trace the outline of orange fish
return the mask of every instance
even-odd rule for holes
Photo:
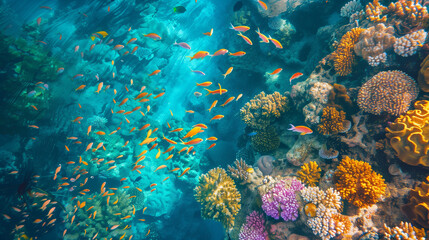
[[[142,36],[146,37],[151,38],[155,40],[161,40],[162,39],[158,34],[154,33],[150,33]]]
[[[39,129],[39,127],[35,125],[28,125],[28,127]]]
[[[213,117],[210,121],[215,120],[221,119],[225,116],[221,115],[217,115]]]
[[[154,172],[157,172],[155,171],[168,167],[166,165],[162,165],[158,167]]]
[[[162,92],[160,93],[154,97],[154,99],[158,98],[164,95],[165,93],[166,92]]]
[[[187,145],[194,145],[199,143],[203,141],[203,139],[199,138],[197,138],[190,141],[186,142],[184,142],[182,140],[182,144]]]
[[[103,82],[100,82],[98,85],[97,91],[94,92],[99,93],[103,86]]]
[[[210,137],[205,140],[207,141],[215,141],[219,140],[215,137]]]
[[[269,9],[268,8],[266,3],[260,0],[257,0],[260,6],[265,10]]]
[[[252,41],[247,37],[245,36],[240,32],[238,35],[242,37],[247,43],[247,44],[252,45],[253,45]]]
[[[215,100],[212,104],[210,108],[206,110],[209,110],[207,111],[211,112],[211,109],[216,106],[216,105],[218,101],[219,100]]]
[[[259,27],[258,30],[256,32],[259,36],[261,38],[262,42],[267,43],[269,43],[269,39],[263,34],[260,32]]]
[[[226,72],[225,74],[221,74],[224,76],[224,80],[228,74],[229,75],[233,70],[233,67],[230,67]]]
[[[97,131],[96,134],[99,135],[105,135],[105,132],[101,131]]]
[[[185,56],[191,59],[191,61],[194,59],[203,59],[210,54],[208,53],[210,52],[204,51],[200,51],[196,53],[191,57],[192,56]]]
[[[211,85],[213,83],[211,82],[207,81],[209,82],[197,83],[196,82],[196,86],[200,86],[207,87]]]
[[[160,70],[156,70],[154,71],[150,74],[148,75],[151,76],[156,75],[162,71]]]
[[[231,53],[228,55],[235,56],[243,56],[247,53],[243,51],[240,51],[235,53]]]
[[[270,75],[274,75],[279,73],[284,69],[281,68],[279,68],[275,70],[271,73],[270,74]]]
[[[204,33],[203,34],[207,36],[212,36],[213,32],[213,28],[210,28],[212,29],[208,32]]]
[[[127,45],[136,41],[137,41],[137,38],[132,38],[125,44]]]
[[[224,55],[229,52],[227,49],[220,49],[217,51],[212,55],[210,56],[214,57],[212,56],[217,56]]]
[[[291,78],[290,79],[290,85],[292,81],[292,80],[296,79],[304,75],[303,74],[303,73],[298,72],[294,74],[293,74]]]
[[[181,175],[177,176],[180,177],[187,173],[190,169],[190,167],[187,168],[183,171]]]
[[[291,124],[290,125],[291,127],[287,130],[291,130],[291,131],[300,133],[300,135],[304,135],[313,133],[313,131],[309,128],[305,126],[296,126],[296,127]]]
[[[284,47],[282,45],[278,40],[271,38],[271,36],[268,37],[268,38],[276,47],[277,48],[281,49]]]
[[[227,99],[221,106],[223,107],[229,103],[229,102],[233,101],[235,97],[231,97]]]
[[[32,107],[37,111],[38,111],[37,107],[33,105],[30,106]]]
[[[205,149],[208,150],[216,145],[216,143],[214,143],[210,145],[209,148]]]
[[[204,89],[209,92],[205,95],[216,94],[220,94],[220,95],[227,92],[229,90],[225,89],[218,89],[213,91],[205,88]]]
[[[87,85],[82,85],[77,88],[74,90],[76,91],[84,89],[86,86]]]
[[[41,223],[43,221],[41,219],[37,219],[32,222],[34,223]]]
[[[197,124],[192,127],[199,127],[205,129],[209,128],[204,124],[200,123],[201,124]]]
[[[189,131],[182,139],[183,139],[195,136],[197,134],[201,131],[201,127],[195,127]]]
[[[120,106],[124,105],[128,100],[128,98],[124,98],[126,99],[123,99],[121,103],[118,105]]]
[[[243,32],[245,32],[249,30],[250,28],[251,27],[243,26],[238,26],[234,27],[231,22],[230,26],[231,24],[231,28],[229,29],[232,29],[236,31]]]

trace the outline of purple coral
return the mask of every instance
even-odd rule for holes
[[[283,180],[276,183],[275,187],[261,197],[263,202],[262,208],[268,216],[270,216],[278,220],[280,216],[286,221],[290,220],[295,221],[298,216],[298,210],[299,206],[296,197],[295,192],[301,190],[303,187],[302,183],[298,180],[294,179],[286,179],[288,180]]]
[[[265,219],[264,221],[263,215],[255,211],[254,210],[251,214],[246,217],[246,222],[241,228],[239,235],[239,240],[263,240],[267,239],[268,235],[268,234],[265,230],[264,223],[265,225]]]

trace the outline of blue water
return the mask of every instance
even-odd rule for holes
[[[297,30],[289,48],[299,47],[303,50],[290,50],[289,55],[270,57],[275,46],[261,46],[253,29],[249,35],[254,43],[254,51],[228,27],[233,20],[235,0],[162,1],[114,0],[109,1],[45,0],[40,1],[24,0],[17,1],[5,0],[1,4],[0,23],[2,38],[2,60],[1,72],[2,92],[0,139],[1,201],[0,212],[12,218],[2,218],[0,226],[1,239],[14,239],[21,234],[40,239],[61,239],[66,228],[66,239],[72,239],[73,228],[69,225],[76,199],[82,200],[100,192],[100,186],[106,181],[106,188],[140,187],[145,195],[145,213],[140,209],[119,228],[132,224],[131,233],[135,239],[224,239],[224,229],[220,223],[201,218],[200,207],[193,195],[199,176],[212,168],[233,163],[237,149],[237,139],[246,132],[239,115],[240,108],[261,91],[273,92],[279,86],[268,86],[260,69],[264,68],[271,72],[279,66],[283,66],[283,73],[289,76],[298,71],[309,73],[328,47],[318,49],[313,37],[318,27],[328,24],[327,20],[305,23],[299,13],[290,17]],[[169,154],[162,154],[158,160],[157,153],[170,147],[162,138],[163,134],[178,141],[178,134],[168,132],[182,127],[181,137],[197,123],[206,123],[209,127],[199,136],[204,139],[213,136],[218,138],[216,146],[208,150],[210,142],[201,142],[187,155],[175,155],[171,160],[163,161]],[[146,138],[148,130],[154,130],[158,145],[139,163],[145,166],[139,173],[131,168],[141,152],[150,148],[137,145]],[[225,55],[190,61],[188,57],[201,50],[212,53],[226,47],[230,52],[245,51],[252,57],[235,58]],[[218,89],[219,85],[229,92],[221,96],[204,96],[208,92],[194,83],[213,82],[209,89]],[[250,17],[266,35],[275,33],[268,26],[268,20],[256,15]],[[58,203],[50,218],[40,207],[47,198]],[[141,103],[134,99],[144,85],[144,91],[153,94],[150,101]],[[24,62],[38,67],[27,71],[25,75],[16,68]],[[228,97],[244,94],[240,100],[221,107]],[[19,57],[13,58],[6,54],[15,42]],[[84,150],[91,141],[93,150],[102,141],[105,145],[94,152]],[[249,12],[255,13],[255,4],[250,1],[243,1]],[[157,33],[163,39],[158,41],[142,36],[151,33]],[[173,45],[175,41],[188,43],[192,50]],[[186,13],[173,13],[174,6],[185,6]],[[108,35],[104,38],[98,34],[94,41],[90,38],[95,32],[105,31]],[[130,114],[111,113],[121,110],[130,111],[138,106],[142,107]],[[235,69],[225,80],[222,75],[232,65]],[[45,194],[43,201],[29,194],[33,192]],[[291,90],[286,77],[286,84],[279,87],[279,91]],[[211,112],[207,111],[216,98],[219,102]],[[210,121],[211,117],[224,114],[224,119]],[[205,76],[191,72],[189,68],[205,72]],[[301,53],[300,57],[291,60],[292,53]],[[113,49],[117,44],[126,46],[118,51]],[[168,168],[153,172],[164,163]],[[159,68],[160,73],[154,76],[147,76]],[[126,98],[130,99],[122,107],[118,105]],[[136,53],[124,55],[125,51],[131,52],[137,46]],[[180,174],[189,167],[189,172],[179,178]],[[133,37],[138,38],[134,43],[126,44]],[[213,36],[202,35],[213,29]],[[151,183],[157,183],[156,190],[152,191]],[[72,79],[76,74],[83,74],[82,78]],[[156,99],[152,97],[163,92],[163,96]],[[79,156],[89,165],[79,163]],[[151,124],[148,128],[138,131],[146,124]],[[63,73],[57,73],[57,68],[64,68]],[[103,131],[106,135],[97,135],[96,131]],[[202,93],[201,97],[194,96],[196,91]],[[95,92],[102,81],[100,93]],[[92,133],[86,134],[91,124]],[[81,90],[75,90],[82,85],[86,86]],[[103,165],[116,168],[108,170]],[[116,199],[112,195],[110,205]],[[175,152],[181,149],[177,144]],[[181,170],[171,172],[175,167]]]

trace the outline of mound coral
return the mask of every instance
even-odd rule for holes
[[[285,221],[295,221],[298,216],[298,210],[299,206],[296,197],[295,192],[300,190],[304,187],[300,181],[293,178],[289,178],[284,180],[278,181],[275,186],[262,196],[262,208],[267,215],[277,219],[281,216]]]
[[[268,235],[264,225],[265,224],[265,220],[263,215],[255,211],[254,211],[246,217],[246,223],[241,227],[239,235],[239,240],[263,240],[267,239]]]
[[[399,117],[386,128],[386,135],[390,140],[390,144],[396,152],[400,160],[410,165],[416,166],[418,165],[429,166],[429,157],[428,153],[429,149],[429,142],[428,138],[429,134],[429,101],[424,100],[422,101],[418,101],[414,104],[415,110],[409,110],[406,114]]]
[[[251,100],[244,105],[240,110],[240,115],[242,120],[250,127],[254,129],[263,129],[269,126],[275,119],[280,117],[282,113],[289,109],[288,103],[288,99],[277,91],[272,94],[265,94],[265,92],[261,92],[261,93],[257,95]]]
[[[251,142],[253,148],[258,152],[263,153],[267,153],[275,150],[279,147],[280,143],[280,139],[274,127],[267,127],[267,128],[263,130],[259,130],[257,134],[256,135],[252,137]]]
[[[342,37],[335,52],[333,54],[334,62],[334,66],[337,73],[341,76],[345,76],[351,74],[353,65],[355,60],[355,55],[354,57],[353,49],[356,43],[359,39],[360,35],[365,29],[359,28],[353,28]]]
[[[130,229],[124,229],[127,224],[131,226],[132,217],[125,218],[123,217],[132,216],[133,208],[129,194],[124,191],[119,190],[112,196],[107,196],[101,193],[99,194],[94,194],[94,197],[90,198],[82,196],[76,198],[76,205],[67,205],[66,209],[69,213],[69,220],[74,215],[75,217],[67,225],[68,230],[64,239],[82,239],[95,238],[96,233],[99,238],[117,238],[124,234],[129,235],[133,231]],[[115,225],[121,225],[113,230],[109,229]]]
[[[418,79],[418,83],[421,90],[425,92],[429,92],[429,54],[422,62],[420,66],[421,68],[419,72]]]
[[[377,203],[379,198],[384,195],[386,187],[384,180],[381,175],[373,171],[371,166],[365,162],[352,159],[351,160],[347,155],[341,162],[336,171],[334,176],[337,178],[336,187],[342,197],[347,200],[352,204],[358,207],[365,207]]]
[[[348,96],[347,88],[343,85],[334,83],[332,88],[329,93],[328,102],[328,106],[331,106],[344,111],[348,114],[353,114],[357,112],[357,107],[352,101],[349,95]]]
[[[407,111],[412,101],[415,100],[418,94],[418,89],[416,84],[413,79],[406,74],[400,71],[385,71],[377,74],[364,84],[359,91],[357,101],[360,108],[366,112],[379,115],[383,112],[386,112],[392,115],[399,115]]]
[[[272,173],[274,168],[273,163],[275,159],[272,156],[268,155],[264,155],[258,158],[260,159],[257,160],[257,164],[260,171],[262,172],[264,176],[269,175]]]
[[[316,162],[312,161],[309,163],[305,163],[297,173],[298,175],[298,179],[302,182],[310,186],[315,186],[315,185],[319,180],[321,176],[320,175],[321,170]]]
[[[393,228],[388,227],[385,223],[384,226],[384,231],[385,239],[395,239],[414,240],[425,240],[426,234],[424,229],[420,229],[413,226],[412,225],[411,223],[407,223],[401,222],[400,225]]]
[[[221,222],[226,229],[233,228],[235,217],[241,207],[240,200],[241,202],[241,196],[237,189],[233,180],[227,175],[225,170],[221,168],[216,168],[211,170],[206,174],[201,175],[199,179],[199,185],[194,189],[196,200],[202,204],[202,217],[215,220]]]
[[[241,160],[237,160],[234,162],[235,166],[236,167],[228,165],[228,169],[232,177],[240,182],[240,184],[245,184],[247,181],[249,173],[247,171],[249,167],[243,159],[239,159]]]
[[[410,191],[408,197],[408,203],[402,206],[401,209],[413,223],[417,224],[425,228],[429,228],[429,177],[427,177],[425,182],[423,182]]]
[[[341,198],[339,192],[331,188],[324,191],[316,187],[306,187],[301,190],[301,195],[305,202],[307,202],[304,208],[304,211],[307,217],[307,224],[312,230],[314,234],[324,239],[330,239],[339,236],[347,235],[351,228],[351,223],[348,217],[340,214],[342,207]]]
[[[336,108],[327,106],[323,110],[323,112],[320,123],[318,126],[318,131],[324,135],[329,135],[336,134],[340,132],[344,132],[349,130],[345,127],[350,126],[350,121],[346,120],[345,117],[345,112],[336,110]]]
[[[394,45],[394,52],[401,56],[406,57],[414,55],[417,51],[422,45],[424,43],[427,36],[427,32],[422,29],[423,30],[416,31],[408,34],[402,37],[397,39]]]
[[[383,62],[387,59],[384,57],[388,55],[384,52],[392,47],[396,40],[394,36],[395,31],[392,26],[387,27],[382,23],[380,23],[375,26],[370,27],[361,33],[359,41],[355,44],[354,50],[357,55],[362,57],[368,61],[371,66],[376,66]]]

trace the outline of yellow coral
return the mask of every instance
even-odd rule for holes
[[[280,117],[282,113],[288,109],[288,99],[277,91],[272,94],[265,94],[265,92],[261,92],[261,93],[257,95],[251,100],[244,105],[240,110],[240,115],[242,120],[250,127],[256,129],[263,129],[270,125],[275,119]]]
[[[351,160],[347,155],[341,162],[335,173],[337,180],[336,187],[342,197],[347,200],[352,204],[358,207],[365,207],[376,203],[381,196],[385,194],[386,185],[381,175],[373,171],[370,165],[365,162],[352,159]]]
[[[253,148],[258,152],[263,153],[267,153],[276,150],[280,145],[280,139],[274,127],[267,127],[266,129],[262,130],[258,130],[256,135],[251,138],[251,143]]]
[[[415,110],[409,110],[406,114],[399,117],[390,126],[386,128],[386,135],[390,140],[391,145],[396,152],[400,160],[410,165],[416,166],[418,165],[429,166],[429,101],[424,100],[415,102]]]
[[[333,54],[334,62],[334,66],[336,71],[340,76],[344,76],[349,75],[352,71],[352,67],[354,63],[354,59],[355,57],[353,51],[354,46],[359,39],[360,34],[366,29],[360,28],[353,28],[342,37],[335,52]]]
[[[323,109],[323,113],[321,118],[320,123],[318,126],[318,131],[324,135],[326,135],[335,134],[349,129],[345,128],[348,126],[350,127],[350,122],[347,122],[349,121],[345,119],[345,112],[336,110],[336,108],[332,107],[326,107]]]
[[[379,3],[379,0],[374,0],[373,3],[368,3],[368,5],[366,5],[365,14],[366,12],[367,17],[370,21],[377,22],[386,22],[387,18],[386,16],[380,17],[382,15],[383,11],[387,10],[387,7],[384,6]]]
[[[211,170],[206,174],[201,175],[199,179],[199,184],[195,189],[196,195],[195,193],[196,200],[202,204],[202,216],[205,218],[213,219],[221,222],[225,228],[229,229],[233,227],[235,216],[241,208],[241,196],[237,189],[233,180],[227,175],[225,170],[221,168],[216,168]]]
[[[413,223],[416,223],[425,228],[429,228],[429,176],[426,179],[427,182],[422,182],[421,184],[410,191],[408,197],[408,203],[402,206],[402,210]]]
[[[429,54],[422,62],[420,66],[421,67],[419,72],[418,79],[417,78],[419,85],[420,89],[425,92],[429,92]]]
[[[319,180],[321,176],[320,175],[321,170],[316,162],[312,161],[309,163],[305,163],[302,167],[301,165],[301,170],[297,172],[299,180],[310,186],[315,186],[315,182],[316,184]]]
[[[420,229],[416,227],[412,226],[412,224],[410,223],[405,222],[401,222],[400,225],[393,228],[388,227],[385,223],[384,225],[385,235],[385,239],[389,239],[408,240],[425,240],[426,234],[424,229]]]

